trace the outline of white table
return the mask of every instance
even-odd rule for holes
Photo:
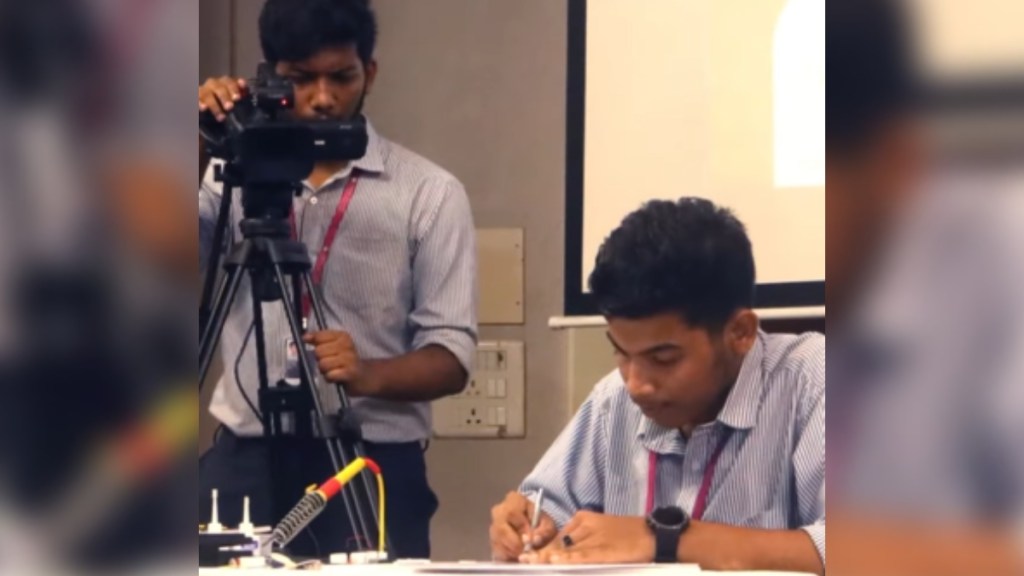
[[[644,565],[622,566],[597,565],[581,566],[552,566],[504,564],[466,562],[462,563],[436,563],[324,566],[320,571],[259,569],[199,569],[199,576],[227,576],[241,574],[249,576],[268,576],[321,574],[343,576],[460,576],[505,575],[512,576],[526,574],[533,576],[609,576],[628,575],[651,576],[675,576],[681,574],[717,574],[721,572],[703,571],[696,565]],[[807,576],[801,573],[787,572],[763,572],[727,572],[731,576]]]

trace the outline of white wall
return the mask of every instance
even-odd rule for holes
[[[734,209],[747,226],[754,248],[759,283],[824,280],[824,0],[721,0],[709,1],[649,0],[628,3],[620,0],[588,0],[583,261],[584,287],[600,244],[623,217],[648,199],[699,195]],[[784,23],[780,45],[775,35],[780,23]],[[776,92],[776,71],[783,81]]]

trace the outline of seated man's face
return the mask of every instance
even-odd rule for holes
[[[297,118],[305,120],[330,119],[337,120],[349,120],[360,112],[365,95],[369,92],[376,74],[376,63],[372,61],[365,65],[358,55],[356,45],[323,49],[308,59],[298,62],[278,62],[275,68],[277,73],[291,81],[295,88],[295,103],[294,114]]]
[[[701,328],[690,327],[677,313],[665,313],[642,319],[609,318],[608,336],[614,346],[617,362],[629,395],[645,415],[659,425],[669,428],[680,428],[713,421],[739,371],[743,356],[749,348],[741,349],[728,341],[729,327],[716,336]]]

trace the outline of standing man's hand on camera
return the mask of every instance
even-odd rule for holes
[[[377,393],[377,389],[365,365],[360,359],[351,336],[343,331],[321,331],[308,334],[304,337],[304,341],[314,347],[314,351],[320,371],[329,382],[343,385],[348,394],[356,397],[365,396],[371,396]]]
[[[210,111],[218,121],[223,121],[228,113],[233,109],[235,103],[240,99],[247,89],[247,85],[245,79],[235,79],[230,77],[210,78],[200,86],[198,92],[199,112]]]

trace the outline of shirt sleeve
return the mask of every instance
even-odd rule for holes
[[[219,183],[214,180],[214,173],[216,161],[211,161],[200,186],[198,195],[200,271],[205,272],[211,251],[222,197],[222,190]]]
[[[793,457],[793,464],[798,501],[800,527],[811,537],[824,566],[826,555],[825,470],[825,395],[823,385],[816,399],[811,405],[810,412],[804,423]]]
[[[608,439],[607,422],[607,410],[603,401],[603,386],[599,385],[520,486],[519,491],[531,499],[535,498],[540,489],[544,490],[543,511],[550,515],[560,530],[580,510],[603,512],[605,488]]]
[[[439,202],[433,210],[421,210],[415,224],[417,244],[413,262],[414,302],[409,321],[413,331],[412,348],[418,350],[430,345],[439,345],[450,351],[459,361],[468,373],[472,372],[478,335],[477,330],[477,253],[474,223],[467,195],[461,184],[452,177],[440,182],[427,185],[442,187]]]

